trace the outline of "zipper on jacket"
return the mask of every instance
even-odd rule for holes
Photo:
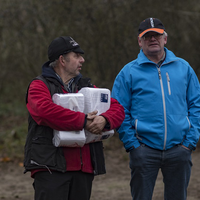
[[[163,85],[162,77],[160,69],[160,67],[157,67],[158,71],[159,77],[161,88],[162,95],[163,105],[164,119],[165,128],[164,139],[164,143],[163,148],[165,151],[166,146],[167,132],[167,123],[166,112],[165,97]]]
[[[189,120],[188,116],[185,117],[187,118],[189,125],[189,127],[188,132],[190,130],[191,126],[190,120]]]
[[[169,75],[167,71],[166,74],[167,80],[168,90],[169,95],[171,95],[170,80]]]
[[[48,166],[40,164],[39,164],[36,162],[32,160],[31,161],[30,160],[31,164],[35,164],[35,165],[47,168],[47,169],[51,175],[52,173]]]
[[[140,140],[142,140],[142,138],[140,138],[138,132],[137,131],[137,127],[138,119],[136,119],[135,122],[136,137]]]

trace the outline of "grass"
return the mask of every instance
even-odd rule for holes
[[[15,125],[17,126],[11,127],[9,128],[5,130],[5,129],[0,131],[0,158],[6,161],[7,160],[13,160],[18,159],[22,160],[23,159],[24,147],[27,131],[27,124],[26,122],[22,122],[22,123]]]
[[[0,99],[0,160],[7,161],[18,159],[22,160],[23,159],[24,147],[27,131],[27,113],[25,105],[25,103],[21,101],[13,99],[13,100],[5,100]]]

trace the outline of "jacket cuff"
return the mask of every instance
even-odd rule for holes
[[[193,146],[194,145],[189,144],[188,148],[193,151],[197,148]]]
[[[83,128],[85,128],[87,121],[87,115],[86,113],[85,118]]]
[[[126,149],[126,151],[127,153],[136,148],[133,146],[129,147],[131,148]]]
[[[181,144],[193,151],[196,149],[196,146],[194,146],[191,144],[186,143],[186,141]]]
[[[110,124],[107,119],[107,118],[102,115],[99,115],[103,117],[104,117],[106,121],[106,126],[105,124],[104,129],[109,130],[110,130]]]

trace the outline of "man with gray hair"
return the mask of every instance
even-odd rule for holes
[[[124,108],[114,99],[110,98],[110,108],[98,116],[96,111],[86,114],[68,109],[56,104],[52,101],[52,96],[56,93],[60,94],[73,93],[77,93],[81,88],[88,87],[96,87],[91,83],[89,78],[85,78],[80,74],[84,61],[83,52],[78,43],[68,36],[61,36],[53,40],[50,44],[48,50],[48,55],[49,61],[43,64],[42,69],[42,74],[31,81],[27,90],[26,103],[29,115],[28,133],[25,146],[25,156],[24,160],[25,172],[30,171],[31,176],[34,180],[35,200],[89,200],[91,194],[92,184],[94,176],[106,173],[102,141],[86,144],[82,146],[73,147],[67,146],[56,147],[52,142],[53,136],[53,130],[64,131],[78,131],[85,129],[90,132],[97,135],[102,134],[102,131],[114,129],[120,126],[124,118]]]
[[[181,58],[175,56],[173,52],[164,47],[167,42],[167,35],[163,24],[158,18],[147,18],[140,23],[138,33],[138,43],[141,51],[136,59],[124,66],[117,76],[115,80],[112,92],[112,97],[118,100],[123,106],[125,110],[125,119],[118,130],[120,138],[130,156],[131,180],[130,184],[132,197],[133,200],[151,200],[157,176],[160,168],[162,173],[165,187],[164,196],[164,200],[186,200],[189,181],[192,167],[191,154],[195,149],[199,139],[200,125],[200,88],[198,79],[190,64]]]

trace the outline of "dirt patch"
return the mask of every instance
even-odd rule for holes
[[[115,150],[106,150],[105,153],[107,174],[95,177],[93,185],[91,200],[131,200],[131,197],[129,185],[130,178],[129,159],[128,154],[125,152],[123,147]],[[0,162],[0,199],[13,200],[29,200],[34,199],[32,184],[33,181],[30,177],[30,173],[23,174],[24,169],[19,162]],[[192,173],[188,190],[188,196],[187,200],[200,200],[200,174],[199,167],[200,161],[199,157],[200,155],[200,151],[195,151],[192,155],[193,164]],[[163,200],[163,188],[162,177],[160,173],[159,173],[154,192],[153,200]]]

